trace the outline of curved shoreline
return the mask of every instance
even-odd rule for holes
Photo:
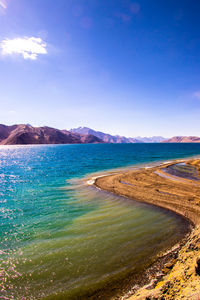
[[[174,212],[182,216],[191,222],[194,226],[194,228],[184,242],[178,253],[177,259],[167,263],[162,271],[163,275],[162,279],[159,278],[152,288],[148,286],[144,286],[133,292],[131,297],[124,297],[123,299],[200,299],[200,285],[199,276],[196,271],[196,265],[200,252],[200,182],[171,175],[162,169],[180,162],[180,160],[175,160],[158,166],[149,167],[135,170],[131,170],[108,175],[104,175],[95,179],[94,185],[101,189],[142,202],[161,207]],[[186,159],[181,161],[194,166],[195,166],[199,172],[200,167],[200,159]]]

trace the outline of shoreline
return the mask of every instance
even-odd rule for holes
[[[196,191],[200,188],[200,182],[185,178],[171,175],[163,170],[165,168],[181,162],[194,166],[199,172],[200,168],[200,162],[199,158],[186,158],[167,161],[156,166],[150,166],[139,168],[132,170],[131,169],[100,176],[93,178],[96,187],[106,191],[138,201],[163,208],[183,217],[192,225],[193,229],[186,233],[184,237],[179,243],[176,253],[176,259],[173,258],[174,249],[175,245],[168,251],[169,257],[164,263],[164,268],[162,262],[154,273],[156,278],[151,283],[143,285],[131,290],[120,299],[128,299],[132,300],[137,299],[200,299],[195,297],[200,297],[200,289],[199,274],[196,273],[196,267],[198,259],[200,255],[200,222],[200,192]],[[164,254],[158,255],[156,262],[145,271],[150,273],[158,261],[164,259],[166,255]],[[195,251],[190,250],[195,248]]]

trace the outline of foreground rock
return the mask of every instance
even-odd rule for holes
[[[166,264],[162,271],[163,277],[157,281],[157,284],[152,287],[147,286],[139,288],[129,299],[131,300],[136,299],[200,299],[200,259],[200,181],[195,181],[176,177],[165,173],[162,166],[149,169],[145,169],[133,171],[129,171],[124,173],[106,176],[96,179],[96,186],[108,191],[131,198],[169,209],[187,218],[193,223],[194,227],[189,237],[178,253],[177,258]],[[199,171],[200,160],[194,160],[186,162],[195,166]],[[165,167],[170,166],[166,164]]]

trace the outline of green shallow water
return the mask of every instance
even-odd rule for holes
[[[127,165],[154,162],[159,160],[200,154],[200,144],[191,149],[191,145],[181,147],[164,145],[85,145],[4,147],[0,148],[0,203],[1,273],[1,297],[11,299],[79,299],[87,298],[98,290],[114,286],[128,276],[138,274],[151,263],[157,254],[182,238],[187,228],[186,223],[182,218],[164,210],[110,194],[84,184],[83,178],[92,172],[97,172]],[[105,294],[101,293],[103,299],[109,299],[104,289]]]

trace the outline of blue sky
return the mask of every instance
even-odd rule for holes
[[[200,110],[200,1],[191,0],[143,0],[138,1],[120,0],[55,0],[0,0],[0,123],[8,124],[21,123],[29,123],[36,126],[46,125],[62,129],[68,129],[80,126],[86,126],[106,132],[128,136],[143,136],[162,135],[168,137],[176,135],[200,135],[200,124],[199,120]]]

